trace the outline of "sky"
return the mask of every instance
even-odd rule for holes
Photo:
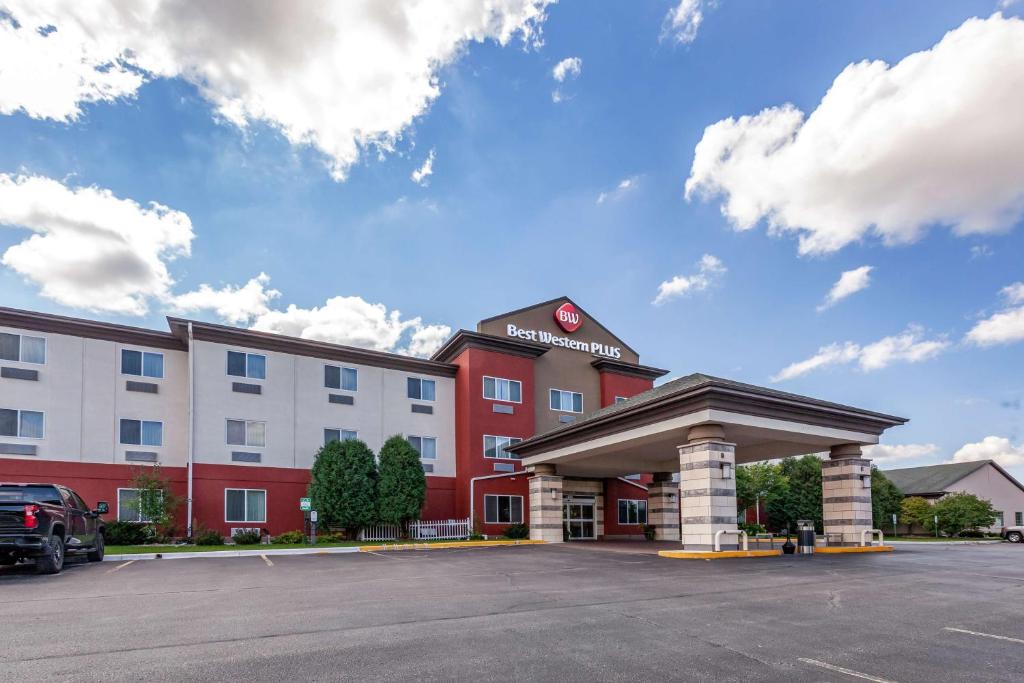
[[[160,329],[174,315],[426,357],[454,331],[498,313],[566,294],[671,377],[702,372],[911,418],[868,452],[883,468],[993,458],[1024,478],[1024,2],[832,2],[468,0],[305,4],[0,0],[0,301],[3,305]]]

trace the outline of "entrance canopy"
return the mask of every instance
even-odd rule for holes
[[[907,419],[695,373],[675,380],[507,448],[523,458],[524,466],[554,465],[561,476],[614,477],[643,472],[679,472],[680,464],[678,446],[687,444],[690,429],[699,425],[716,424],[724,428],[724,441],[736,444],[736,464],[824,451],[845,444],[875,444],[886,429],[907,423]]]

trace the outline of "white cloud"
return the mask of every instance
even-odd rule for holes
[[[41,295],[69,307],[122,314],[141,315],[148,311],[148,299],[165,297],[174,283],[166,264],[177,256],[189,256],[193,233],[191,221],[186,214],[154,202],[145,207],[130,199],[117,198],[110,190],[93,187],[69,188],[56,180],[40,176],[17,176],[0,174],[0,224],[34,233],[4,251],[0,262],[41,287]]]
[[[940,448],[934,444],[876,444],[863,447],[864,457],[871,459],[877,465],[888,465],[905,461],[912,461],[935,456]]]
[[[993,436],[987,436],[980,441],[966,444],[956,451],[951,462],[965,462],[990,459],[995,461],[1004,467],[1010,467],[1024,465],[1024,444],[1013,445],[1008,438]]]
[[[258,316],[265,314],[270,311],[269,305],[272,300],[280,297],[281,293],[274,289],[267,289],[270,279],[267,274],[262,272],[256,277],[251,279],[243,286],[226,285],[220,289],[213,289],[209,284],[202,284],[198,290],[173,296],[167,302],[171,309],[181,314],[207,310],[213,311],[218,317],[232,324],[243,324]]]
[[[552,70],[552,78],[556,81],[560,83],[564,82],[568,76],[574,78],[580,75],[582,68],[582,60],[578,57],[570,57],[559,61]]]
[[[973,245],[970,249],[971,260],[990,257],[995,253],[992,248],[985,244]]]
[[[433,164],[435,157],[435,150],[431,149],[428,155],[421,166],[417,169],[413,171],[410,177],[412,181],[422,186],[426,186],[429,182],[428,178],[433,174]]]
[[[1002,288],[1001,293],[1007,305],[1004,309],[975,324],[967,334],[965,340],[970,343],[980,346],[990,346],[1024,341],[1024,293],[1024,282],[1017,282]]]
[[[600,192],[596,200],[597,205],[603,204],[608,201],[618,200],[638,186],[639,180],[639,176],[631,176],[620,181],[613,190]]]
[[[659,286],[656,298],[652,301],[653,305],[660,305],[670,300],[698,291],[704,291],[720,280],[727,270],[720,259],[710,254],[705,254],[697,264],[697,272],[690,275],[678,275],[667,281],[662,282]]]
[[[696,148],[685,196],[723,197],[722,212],[738,231],[750,229],[766,218],[771,233],[797,232],[801,254],[832,252],[874,233],[887,244],[914,242],[931,224],[949,225],[958,236],[1007,230],[1024,214],[1024,105],[1024,88],[1009,85],[1024,83],[1024,21],[995,14],[987,20],[969,19],[928,50],[910,55],[892,67],[880,61],[849,64],[836,79],[816,109],[807,117],[792,104],[768,108],[756,115],[725,119],[706,128]]]
[[[841,344],[836,343],[820,348],[817,354],[807,359],[790,364],[772,378],[773,383],[795,378],[815,370],[834,365],[843,365],[856,362],[862,371],[867,372],[884,368],[897,361],[913,363],[920,362],[934,357],[950,347],[950,342],[944,338],[924,339],[922,328],[911,325],[901,334],[886,337],[876,342],[863,346],[849,341]]]
[[[383,303],[372,304],[357,296],[336,296],[327,300],[323,306],[306,309],[290,304],[285,311],[269,311],[256,316],[252,324],[252,329],[303,338],[361,347],[381,351],[402,352],[425,357],[435,351],[450,334],[451,328],[443,325],[424,325],[420,317],[403,319],[399,310],[389,311]],[[408,336],[408,347],[400,347]]]
[[[251,3],[238,0],[215,2],[183,2],[152,0],[146,3],[6,0],[4,6],[14,21],[0,20],[0,113],[22,112],[35,118],[69,121],[80,117],[82,104],[135,96],[143,82],[160,78],[182,78],[193,84],[222,119],[242,128],[259,121],[278,129],[294,145],[312,146],[324,155],[332,177],[341,181],[367,147],[381,153],[391,151],[403,132],[441,94],[440,69],[460,58],[469,44],[491,40],[503,46],[518,36],[526,45],[538,45],[548,0],[449,0],[440,3],[427,0],[365,0],[330,3]]]
[[[671,40],[677,44],[690,44],[695,40],[704,18],[704,0],[680,0],[679,4],[669,10],[663,21],[660,40]]]
[[[845,298],[868,287],[870,283],[870,272],[874,270],[872,266],[862,266],[855,269],[843,272],[838,280],[827,295],[824,303],[818,307],[819,312],[829,308]]]

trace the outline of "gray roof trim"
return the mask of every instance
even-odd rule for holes
[[[535,358],[547,352],[551,347],[547,345],[523,340],[508,338],[461,329],[448,339],[442,347],[431,356],[431,361],[449,362],[467,348],[476,348],[488,351],[503,353],[531,358]]]

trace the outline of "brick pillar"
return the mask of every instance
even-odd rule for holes
[[[648,524],[655,528],[655,541],[680,541],[679,485],[672,481],[672,473],[666,472],[654,473],[654,482],[648,485]]]
[[[710,424],[690,428],[688,444],[679,446],[681,472],[680,497],[682,516],[682,542],[685,550],[713,550],[715,533],[720,530],[737,530],[737,513],[735,487],[735,445],[724,441],[724,429],[719,425]],[[722,539],[721,549],[738,549],[737,536],[729,535]]]
[[[529,509],[530,513],[529,526],[531,540],[541,540],[551,543],[563,543],[563,524],[562,477],[556,475],[555,465],[542,465],[533,466],[529,481]]]
[[[857,444],[844,444],[830,448],[830,459],[822,462],[823,512],[823,523],[825,535],[842,535],[842,545],[859,545],[862,531],[872,529],[872,502],[870,484],[870,460],[861,457],[861,447]]]

